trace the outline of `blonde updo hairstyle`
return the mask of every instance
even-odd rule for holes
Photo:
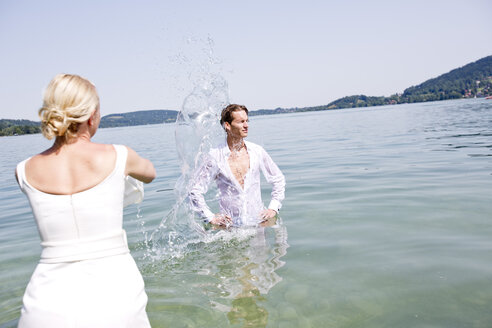
[[[39,110],[39,116],[41,120],[41,127],[42,133],[46,138],[50,140],[55,137],[62,137],[68,140],[74,137],[78,130],[80,123],[87,121],[94,112],[99,107],[99,98],[95,86],[88,80],[77,75],[65,74],[57,74],[51,81],[44,92],[43,105]]]

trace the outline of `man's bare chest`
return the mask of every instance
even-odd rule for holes
[[[231,171],[234,177],[244,189],[244,180],[247,173],[250,167],[250,157],[246,149],[242,150],[238,152],[232,152],[228,159],[228,163]]]

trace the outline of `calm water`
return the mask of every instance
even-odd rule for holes
[[[179,246],[179,241],[186,239],[181,230],[166,226],[166,218],[175,202],[173,187],[180,172],[174,141],[173,124],[99,130],[94,141],[127,144],[155,162],[159,177],[146,188],[146,198],[138,210],[136,206],[125,209],[125,224],[132,252],[143,274],[149,299],[148,312],[153,327],[492,327],[492,102],[481,99],[256,117],[251,118],[249,139],[264,146],[286,175],[287,189],[280,223],[263,231],[249,230],[210,232],[197,242]],[[14,327],[18,320],[23,292],[40,254],[39,238],[27,201],[17,187],[13,173],[17,162],[49,146],[40,135],[0,138],[3,156],[0,160],[0,327]],[[148,240],[155,230],[169,229],[160,240]],[[162,253],[148,253],[148,246],[162,245]],[[173,245],[167,244],[163,238],[174,231]],[[264,183],[264,200],[268,199],[269,187]]]

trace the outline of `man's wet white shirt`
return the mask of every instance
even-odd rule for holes
[[[244,177],[244,189],[238,182],[231,170],[228,161],[231,152],[226,142],[217,148],[213,148],[197,170],[194,176],[190,197],[192,209],[201,217],[209,221],[215,216],[206,203],[204,197],[212,180],[216,181],[219,192],[220,213],[230,216],[233,220],[233,225],[237,226],[248,225],[256,225],[262,221],[260,214],[265,208],[261,197],[260,170],[272,187],[271,198],[268,208],[278,212],[281,207],[281,203],[284,198],[285,179],[281,171],[262,147],[244,140],[249,156],[249,169]]]

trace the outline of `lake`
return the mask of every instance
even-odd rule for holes
[[[193,225],[202,226],[177,210],[174,186],[181,173],[174,137],[175,124],[153,125],[99,130],[93,141],[126,144],[154,162],[159,176],[146,189],[144,203],[125,208],[125,225],[131,250],[143,275],[149,300],[147,309],[152,327],[492,327],[492,100],[471,99],[426,103],[251,117],[249,140],[263,146],[282,170],[287,180],[286,195],[277,225],[263,229],[239,229],[231,231],[204,230],[193,240]],[[27,200],[18,188],[14,176],[15,164],[52,144],[38,135],[0,138],[3,155],[0,161],[0,327],[15,327],[20,313],[23,293],[40,255],[39,237]],[[270,188],[264,180],[262,186],[264,203],[268,203]]]

